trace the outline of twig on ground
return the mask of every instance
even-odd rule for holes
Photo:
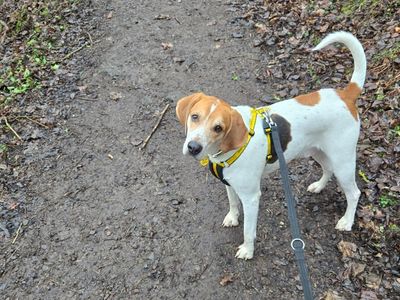
[[[159,126],[164,116],[170,105],[171,104],[167,104],[166,106],[160,115],[160,116],[156,124],[153,128],[149,135],[147,137],[144,141],[142,145],[139,149],[142,150],[146,147],[148,143],[152,136],[155,132]]]
[[[16,235],[13,240],[12,243],[13,245],[15,243],[19,235],[20,231],[22,227],[22,222],[21,222],[17,230]]]
[[[0,23],[2,27],[0,33],[3,32],[0,38],[0,44],[3,44],[4,41],[7,33],[9,29],[9,28],[5,22],[1,20],[0,19]]]
[[[18,139],[22,141],[22,139],[18,134],[11,126],[8,122],[7,118],[5,116],[4,119],[6,125],[13,133]]]
[[[90,42],[90,46],[93,46],[93,41],[90,33],[88,32],[86,32],[89,38]]]
[[[40,122],[35,120],[28,116],[17,116],[14,118],[18,119],[22,118],[23,119],[27,119],[32,122],[37,124],[38,125],[39,125],[47,129],[49,128],[48,126]]]
[[[86,41],[82,46],[76,49],[69,53],[60,60],[61,61],[63,61],[69,58],[74,54],[78,52],[89,45]]]

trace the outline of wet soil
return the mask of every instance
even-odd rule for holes
[[[93,48],[80,51],[79,80],[69,84],[77,91],[72,101],[69,93],[57,95],[68,105],[67,119],[58,121],[58,134],[49,133],[43,138],[31,141],[25,150],[25,181],[14,189],[16,193],[25,199],[19,220],[21,225],[16,241],[17,225],[2,240],[1,250],[0,294],[3,299],[288,299],[303,298],[296,264],[289,246],[290,240],[286,209],[278,172],[262,181],[263,192],[258,223],[258,235],[254,259],[246,262],[235,258],[236,248],[243,241],[242,227],[222,229],[221,224],[228,209],[228,202],[224,186],[213,178],[193,160],[181,155],[184,132],[175,116],[174,110],[177,99],[195,91],[217,96],[233,104],[263,105],[270,92],[268,86],[255,79],[262,60],[259,48],[255,48],[252,24],[238,17],[235,6],[226,1],[129,1],[112,1],[98,1],[94,6],[102,21],[92,35],[96,42]],[[306,193],[306,186],[319,178],[321,171],[313,161],[305,160],[291,165],[291,178],[298,203],[298,213],[306,245],[307,260],[315,293],[319,297],[333,287],[348,299],[357,297],[352,287],[344,288],[336,279],[343,265],[337,245],[342,239],[353,240],[353,234],[336,232],[334,226],[346,208],[344,196],[332,181],[319,196]],[[171,105],[157,130],[144,150],[140,150],[140,143],[151,131],[166,104]],[[231,282],[223,287],[219,281],[231,275]]]

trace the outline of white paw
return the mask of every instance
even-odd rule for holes
[[[353,224],[353,220],[351,220],[349,221],[344,215],[338,222],[335,228],[338,230],[343,231],[351,231],[352,226]]]
[[[238,250],[235,256],[236,258],[248,260],[253,258],[254,246],[252,245],[247,245],[243,244],[238,247]]]
[[[238,214],[233,214],[235,213],[228,212],[228,213],[225,217],[223,221],[222,226],[227,227],[229,227],[238,226],[239,222],[238,221]]]
[[[325,184],[324,184],[319,181],[315,182],[308,186],[307,191],[314,193],[318,193],[322,191],[321,190],[325,187]]]

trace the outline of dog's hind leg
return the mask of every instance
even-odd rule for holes
[[[319,181],[317,181],[313,183],[308,186],[307,191],[314,193],[318,193],[324,188],[331,177],[333,172],[332,173],[332,168],[331,163],[329,159],[325,154],[325,153],[318,149],[314,149],[311,155],[321,166],[323,171],[323,174]]]
[[[239,198],[233,188],[227,185],[226,184],[226,188],[229,201],[229,211],[225,217],[222,224],[225,227],[229,227],[236,226],[240,223],[238,222],[239,212]]]
[[[344,215],[338,222],[335,228],[342,231],[350,231],[354,222],[354,218],[359,198],[361,193],[357,186],[355,179],[356,165],[356,151],[355,146],[348,149],[341,148],[340,151],[333,151],[333,149],[330,149],[331,153],[327,154],[332,163],[333,171],[336,178],[346,197],[347,202],[347,206],[346,211]]]

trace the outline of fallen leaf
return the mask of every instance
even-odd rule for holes
[[[319,31],[322,33],[325,33],[329,27],[330,24],[328,23],[324,24],[326,25],[321,26]]]
[[[220,283],[221,286],[225,286],[230,283],[232,283],[234,279],[233,276],[228,274],[221,278]]]
[[[378,296],[377,298],[376,293],[372,291],[362,290],[361,293],[360,300],[378,300]]]
[[[118,92],[110,92],[110,99],[116,101],[117,101],[122,98],[122,94]]]
[[[256,32],[260,34],[262,34],[266,32],[267,32],[266,25],[261,23],[257,23],[253,26],[256,28]]]
[[[348,242],[341,240],[338,244],[338,248],[341,253],[342,253],[343,257],[343,258],[348,257],[353,257],[357,249],[357,247],[354,243]]]
[[[168,15],[160,14],[154,17],[156,18],[153,19],[158,20],[169,20],[172,18]]]
[[[168,42],[164,43],[161,43],[162,48],[165,50],[171,49],[173,48],[173,44]]]
[[[370,182],[365,173],[361,170],[359,170],[358,173],[361,178],[367,183],[368,183]]]
[[[341,296],[335,291],[329,290],[325,295],[325,296],[324,300],[345,300],[345,298]]]
[[[355,277],[360,274],[365,270],[366,265],[361,263],[352,263],[351,266],[351,273],[353,277]]]
[[[107,19],[111,19],[113,16],[113,11],[110,11],[107,16]]]
[[[81,92],[83,92],[87,89],[87,85],[82,85],[84,86],[78,86],[78,90]]]
[[[369,273],[365,278],[366,286],[370,288],[375,290],[378,289],[381,283],[382,277],[378,275],[373,273]]]

